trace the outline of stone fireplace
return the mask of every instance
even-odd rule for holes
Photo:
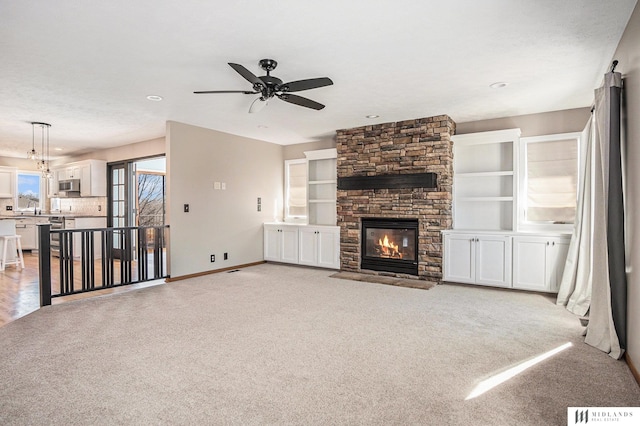
[[[442,278],[442,230],[451,228],[453,160],[451,137],[455,130],[455,123],[446,115],[431,117],[337,131],[337,170],[338,174],[337,221],[340,228],[340,250],[341,270],[425,280],[431,283],[439,283]],[[406,233],[415,228],[415,241]],[[387,248],[381,248],[387,235]],[[408,254],[414,261],[405,261]],[[384,233],[385,224],[391,224]]]

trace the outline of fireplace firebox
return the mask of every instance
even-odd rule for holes
[[[376,218],[366,219],[362,218],[361,240],[362,244],[361,257],[361,269],[418,275],[418,220],[412,219],[394,219]]]

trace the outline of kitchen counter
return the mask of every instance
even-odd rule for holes
[[[98,215],[68,214],[52,213],[47,214],[36,215],[32,214],[18,214],[11,216],[0,216],[0,220],[10,219],[31,218],[44,218],[59,217],[72,219],[77,218],[106,218],[106,215]]]

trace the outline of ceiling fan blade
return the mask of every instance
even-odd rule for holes
[[[254,85],[264,86],[263,81],[256,76],[242,65],[233,63],[228,63],[232,68],[248,81]]]
[[[197,94],[205,94],[226,93],[235,93],[252,94],[256,94],[261,92],[246,91],[232,90],[224,90],[222,91],[195,91],[192,93]]]
[[[326,106],[324,105],[309,99],[297,95],[287,94],[281,94],[277,95],[281,100],[297,105],[309,108],[316,110],[321,110]]]
[[[333,84],[332,80],[326,77],[318,78],[300,80],[286,83],[281,86],[282,90],[286,92],[294,92],[307,90],[327,86]]]

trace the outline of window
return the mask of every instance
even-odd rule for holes
[[[42,209],[41,200],[41,173],[37,172],[25,172],[19,171],[17,174],[17,200],[16,205],[18,211],[34,211]]]
[[[520,199],[520,218],[524,228],[551,229],[571,228],[575,217],[579,177],[580,137],[580,133],[572,133],[537,137],[521,138]]]
[[[303,159],[301,160],[285,160],[285,221],[295,221],[302,222],[306,221],[307,215],[307,161]]]

